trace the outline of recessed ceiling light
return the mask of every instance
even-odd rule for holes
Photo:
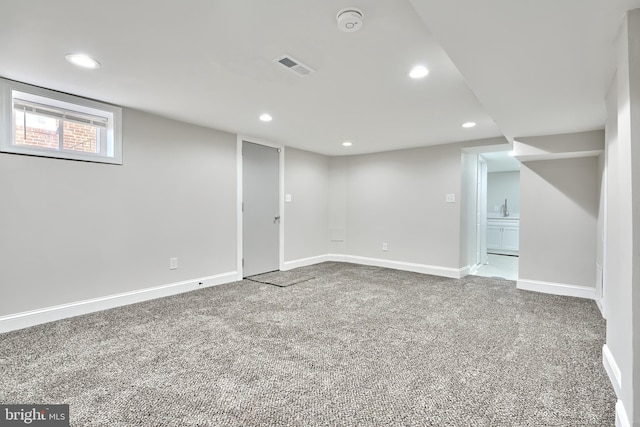
[[[260,115],[259,119],[264,122],[268,122],[272,121],[272,116],[266,113]]]
[[[421,65],[416,65],[418,66],[413,67],[409,73],[409,76],[414,79],[417,79],[422,78],[428,75],[429,71],[425,66]]]
[[[348,141],[346,141],[341,144],[345,147],[349,147],[353,145],[352,142]]]
[[[96,69],[100,67],[100,63],[87,55],[83,54],[67,54],[65,57],[69,62],[77,66],[84,68],[92,69]]]
[[[462,125],[463,128],[471,128],[476,126],[476,123],[474,122],[467,122]]]

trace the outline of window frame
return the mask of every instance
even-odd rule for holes
[[[5,79],[0,79],[0,130],[0,152],[4,153],[19,154],[73,160],[122,165],[122,109],[116,106],[97,101]],[[105,136],[97,141],[101,148],[98,153],[93,153],[57,148],[37,147],[29,145],[15,144],[14,98],[29,102],[38,103],[52,108],[94,116],[107,117],[107,123],[104,129]],[[61,128],[63,122],[61,118]],[[101,128],[100,133],[104,132]]]

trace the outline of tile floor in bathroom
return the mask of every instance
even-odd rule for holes
[[[517,280],[518,276],[518,264],[519,258],[516,256],[499,255],[493,254],[488,254],[488,264],[481,266],[475,274],[476,276],[491,277],[500,277],[509,280]]]

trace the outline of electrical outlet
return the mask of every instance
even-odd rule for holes
[[[178,259],[176,258],[170,258],[169,263],[169,268],[170,270],[174,270],[178,268]]]
[[[455,203],[455,193],[447,193],[445,199],[446,203]]]
[[[385,241],[382,245],[382,249],[383,251],[387,251],[388,249],[388,245]]]
[[[292,194],[285,194],[285,202],[289,203],[292,202]]]

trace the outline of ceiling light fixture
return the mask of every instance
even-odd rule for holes
[[[66,60],[75,65],[83,68],[92,69],[96,69],[100,67],[100,63],[96,60],[84,54],[67,54],[65,56]]]
[[[272,121],[273,118],[272,117],[270,114],[265,113],[260,115],[259,119],[264,122],[268,122]]]
[[[425,66],[421,65],[418,65],[413,67],[409,73],[409,76],[414,79],[418,79],[426,77],[429,73],[429,71]]]
[[[476,126],[476,123],[474,122],[467,122],[462,125],[463,128],[472,128]]]
[[[345,147],[351,147],[353,145],[352,142],[348,141],[346,141],[341,144]]]

